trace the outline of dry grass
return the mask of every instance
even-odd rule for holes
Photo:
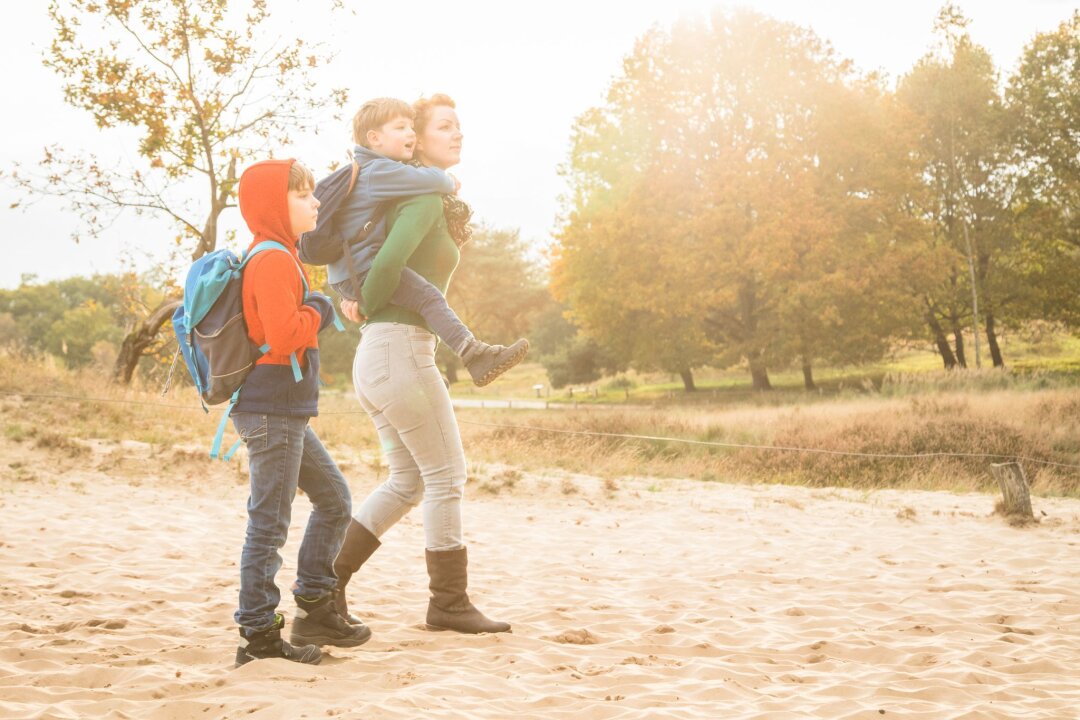
[[[480,479],[477,487],[480,492],[492,495],[498,495],[504,492],[508,492],[512,491],[522,477],[521,472],[515,469],[506,469],[487,478]]]
[[[65,445],[64,438],[132,440],[152,444],[169,445],[194,442],[214,431],[218,412],[209,417],[201,410],[197,396],[191,388],[176,390],[163,399],[158,389],[116,386],[106,377],[92,370],[68,371],[50,357],[32,358],[15,357],[0,351],[0,407],[3,411],[5,434],[11,440],[21,434],[37,438],[46,444]]]
[[[1000,499],[995,503],[994,514],[1002,516],[1007,521],[1010,526],[1017,527],[1023,527],[1038,524],[1038,518],[1019,512],[1007,510],[1004,499]]]
[[[799,407],[738,407],[720,410],[696,408],[542,411],[460,410],[459,417],[470,457],[485,462],[498,462],[536,469],[553,467],[610,478],[627,476],[690,477],[705,480],[788,483],[815,486],[928,488],[959,491],[996,489],[988,469],[992,458],[947,456],[911,459],[896,459],[690,444],[665,440],[627,439],[614,435],[641,435],[720,443],[892,455],[943,453],[991,454],[1080,465],[1080,392],[1073,390],[961,393],[894,399],[875,396]],[[1080,471],[1022,461],[1034,491],[1043,494],[1080,495]]]
[[[708,406],[530,411],[467,408],[457,411],[469,461],[530,470],[560,469],[604,478],[609,494],[618,490],[617,477],[686,477],[709,481],[782,483],[863,488],[887,487],[997,491],[988,469],[991,459],[954,457],[884,459],[624,438],[612,435],[643,435],[736,445],[757,445],[877,454],[985,453],[1080,464],[1080,390],[1068,389],[974,391],[955,389],[892,398],[879,393],[797,405],[771,406],[753,403],[723,407]],[[5,441],[67,456],[84,452],[74,439],[134,440],[149,444],[162,457],[181,462],[204,462],[201,447],[208,449],[221,409],[204,415],[191,388],[176,389],[163,399],[156,388],[119,388],[91,372],[72,373],[45,359],[29,360],[0,353],[0,407]],[[330,391],[323,394],[320,416],[312,424],[343,466],[366,465],[373,476],[383,473],[374,428],[350,394]],[[1080,471],[1022,462],[1033,489],[1038,494],[1080,495]],[[481,490],[495,494],[512,490],[520,475],[505,471],[485,480]],[[36,398],[11,393],[62,395],[64,399]]]

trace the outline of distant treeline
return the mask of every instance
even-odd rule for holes
[[[892,87],[876,75],[860,74],[810,31],[743,10],[651,30],[639,39],[608,91],[606,101],[578,117],[564,174],[569,184],[553,267],[553,289],[582,330],[606,356],[639,369],[681,373],[689,390],[697,366],[747,363],[756,389],[769,388],[769,369],[801,365],[808,388],[817,364],[850,365],[878,359],[899,339],[932,341],[946,368],[963,367],[1006,364],[997,340],[1002,328],[1044,319],[1078,327],[1080,311],[1080,13],[1029,42],[1015,71],[1002,81],[987,51],[972,41],[957,8],[946,5],[937,21],[939,44]]]
[[[1015,70],[1002,79],[988,52],[971,40],[960,11],[948,4],[938,16],[939,45],[893,85],[874,74],[861,74],[810,31],[748,11],[717,11],[710,17],[650,30],[637,41],[602,103],[578,117],[563,172],[568,186],[549,268],[539,261],[514,231],[480,228],[464,255],[450,291],[450,303],[483,339],[496,343],[527,334],[554,387],[593,381],[603,372],[660,370],[681,375],[686,389],[694,389],[694,368],[745,366],[757,390],[770,388],[769,371],[801,366],[807,388],[814,388],[814,367],[876,362],[902,341],[935,347],[945,368],[1006,365],[999,341],[1002,330],[1045,320],[1074,330],[1080,326],[1080,12],[1028,43]],[[29,276],[18,289],[0,291],[0,343],[60,356],[71,366],[110,362],[123,339],[156,308],[176,301],[177,289],[127,274],[40,283]],[[324,367],[330,380],[348,377],[357,334],[323,334]],[[217,246],[216,219],[231,197],[238,155],[233,153],[199,246],[196,256]],[[139,366],[144,376],[169,366],[176,344],[166,331]],[[440,360],[452,380],[456,377],[455,359],[444,351]]]
[[[131,273],[80,277],[44,282],[26,275],[17,289],[0,289],[0,345],[33,354],[52,354],[72,369],[93,366],[106,373],[112,372],[122,340],[150,309],[177,289]],[[480,226],[462,252],[462,262],[451,286],[450,302],[480,337],[491,342],[507,342],[523,335],[533,338],[534,356],[543,360],[556,387],[597,378],[599,367],[592,363],[574,373],[568,371],[567,353],[577,344],[576,330],[564,317],[564,309],[551,298],[543,266],[515,231],[493,229]],[[353,356],[358,339],[357,326],[346,323],[347,333],[324,331],[320,337],[323,373],[328,382],[349,382]],[[176,351],[176,342],[167,325],[149,352],[140,360],[139,373],[148,382],[163,382]],[[438,357],[448,376],[456,379],[457,359],[443,348]],[[308,268],[314,282],[330,295],[322,268]],[[185,382],[182,363],[173,381]]]

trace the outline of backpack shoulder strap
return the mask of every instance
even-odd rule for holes
[[[341,236],[342,254],[346,262],[346,268],[349,276],[353,284],[353,289],[354,293],[360,293],[360,284],[359,275],[352,254],[351,246],[354,240]],[[354,157],[352,161],[352,174],[346,196],[350,196],[361,169],[361,165]]]
[[[243,258],[238,269],[242,269],[253,256],[265,250],[276,250],[287,253],[294,261],[302,283],[305,302],[310,291],[305,273],[297,260],[282,243],[270,239],[259,243]],[[299,383],[302,379],[302,372],[295,353],[291,353],[290,358],[290,364],[295,382]],[[270,351],[270,346],[265,345],[260,348],[262,354]]]
[[[280,250],[288,253],[288,249],[280,242],[273,240],[264,240],[256,245],[243,257],[240,265],[243,267],[252,258],[257,254],[265,250],[272,249]]]
[[[353,158],[351,162],[352,166],[350,181],[346,193],[346,197],[353,191],[361,168],[360,164]]]
[[[250,259],[260,252],[271,249],[275,249],[284,252],[293,257],[291,252],[280,242],[271,240],[265,240],[256,245],[243,259],[240,264],[240,268],[244,267]],[[304,294],[305,300],[310,290],[305,274],[297,261],[294,257],[293,259],[296,264],[304,290]]]
[[[378,205],[376,207],[371,219],[365,225],[364,230],[369,234],[383,218],[390,207],[396,203],[396,198],[384,201]]]

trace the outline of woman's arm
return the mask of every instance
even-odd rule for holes
[[[362,304],[360,312],[369,317],[380,309],[388,302],[398,286],[402,270],[406,267],[408,260],[443,212],[441,195],[429,194],[407,199],[398,204],[396,218],[387,239],[377,253],[361,289]]]

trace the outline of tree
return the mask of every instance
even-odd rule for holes
[[[863,79],[834,84],[822,89],[809,146],[814,160],[807,165],[805,207],[792,212],[817,220],[800,233],[794,244],[796,267],[779,307],[785,353],[802,366],[806,389],[815,389],[811,365],[817,360],[836,365],[852,365],[876,360],[887,354],[895,337],[908,335],[922,327],[919,299],[933,283],[938,261],[928,245],[928,227],[910,211],[922,188],[917,166],[911,159],[911,118],[874,75]]]
[[[544,367],[552,386],[558,389],[567,385],[594,382],[605,373],[625,369],[625,364],[620,365],[617,359],[611,356],[594,340],[581,335],[579,328],[567,319],[568,310],[566,306],[558,302],[548,294],[541,307],[533,317],[528,334],[532,352]]]
[[[553,352],[543,356],[542,360],[552,387],[557,388],[592,382],[599,379],[605,371],[612,372],[619,369],[617,361],[610,357],[596,341],[576,334],[570,341]]]
[[[898,94],[920,123],[921,133],[916,149],[929,191],[923,212],[934,228],[936,240],[952,254],[947,279],[924,299],[932,328],[944,327],[954,338],[955,362],[965,368],[968,364],[962,334],[962,326],[972,322],[975,346],[975,365],[980,364],[979,322],[984,324],[994,366],[1003,366],[995,328],[997,319],[1008,313],[1017,280],[1008,268],[1017,243],[1011,224],[1012,185],[1010,171],[1008,116],[998,89],[997,74],[988,52],[973,42],[966,30],[967,21],[955,6],[946,4],[940,12],[936,27],[943,40],[941,49],[922,58],[900,84]],[[951,356],[943,355],[947,366]]]
[[[63,79],[65,101],[90,113],[101,130],[130,127],[138,134],[136,166],[129,166],[55,145],[47,148],[41,164],[44,176],[15,171],[14,180],[30,194],[39,193],[62,197],[81,218],[91,237],[100,234],[120,212],[150,213],[170,219],[176,227],[175,246],[188,248],[193,260],[218,247],[218,221],[223,211],[234,206],[238,166],[287,142],[291,134],[312,131],[317,113],[328,106],[340,108],[347,98],[344,90],[316,94],[310,72],[329,59],[322,49],[299,40],[269,42],[263,26],[269,15],[265,0],[168,0],[144,4],[129,0],[52,0],[48,10],[56,33],[44,62]],[[179,300],[174,293],[129,328],[114,371],[117,381],[129,382],[142,354],[151,346]],[[91,46],[84,43],[90,27],[105,34]]]
[[[554,290],[589,337],[638,368],[680,371],[689,390],[689,368],[706,362],[747,363],[755,389],[770,389],[768,367],[801,360],[811,386],[810,361],[841,356],[850,362],[883,352],[892,326],[912,310],[909,297],[885,297],[900,277],[890,261],[920,234],[904,207],[914,175],[903,146],[888,140],[897,126],[886,121],[883,93],[875,83],[861,79],[811,32],[751,12],[715,12],[709,21],[684,21],[667,32],[656,28],[639,40],[609,91],[606,104],[583,114],[576,123],[570,160],[564,172],[571,186],[554,271]]]
[[[1026,297],[1029,316],[1065,321],[1073,327],[1080,327],[1080,309],[1076,289],[1080,283],[1080,158],[1080,81],[1076,69],[1080,64],[1080,10],[1076,12],[1055,31],[1039,34],[1025,49],[1016,73],[1010,78],[1006,94],[1012,125],[1013,166],[1019,168],[1016,217],[1022,247],[1016,266],[1030,292]]]
[[[447,294],[448,302],[478,337],[488,342],[509,343],[524,335],[534,316],[542,307],[547,297],[544,280],[536,261],[529,257],[529,249],[517,230],[480,226],[474,230],[472,240],[461,248],[461,260]]]
[[[93,361],[91,350],[101,340],[115,346],[123,336],[122,327],[130,316],[131,308],[129,295],[136,279],[120,275],[96,275],[91,277],[74,277],[42,284],[28,276],[15,290],[0,290],[0,316],[7,318],[5,332],[1,334],[7,343],[16,343],[32,351],[48,353],[60,358],[70,367],[81,367]]]
[[[530,258],[528,248],[517,230],[480,226],[474,229],[472,240],[461,248],[461,259],[447,293],[448,302],[477,338],[489,343],[508,344],[525,335],[535,316],[546,303],[547,293],[537,262]],[[456,382],[457,356],[443,346],[438,358],[451,382]]]
[[[608,208],[588,209],[590,222],[568,226],[562,233],[554,267],[553,293],[570,307],[570,319],[583,330],[585,338],[598,343],[598,355],[616,359],[616,365],[630,365],[641,371],[657,369],[680,374],[687,392],[695,390],[692,368],[705,364],[713,355],[713,348],[705,336],[703,297],[692,288],[701,275],[688,272],[687,264],[692,262],[696,237],[682,231],[677,222],[669,222],[669,196],[660,178],[633,190],[623,201]],[[582,351],[589,345],[576,345]]]
[[[551,355],[557,353],[570,345],[578,335],[579,329],[566,318],[567,310],[566,306],[556,301],[548,294],[545,298],[543,304],[533,318],[528,335],[532,349],[538,356]]]
[[[1022,190],[1027,200],[1039,200],[1065,213],[1060,228],[1063,240],[1080,248],[1080,215],[1075,211],[1080,205],[1080,117],[1080,78],[1076,72],[1080,62],[1080,11],[1074,11],[1073,16],[1053,32],[1039,34],[1026,47],[1015,75],[1010,79],[1007,94],[1010,111],[1017,117],[1012,139],[1019,153],[1018,159],[1022,164]]]

